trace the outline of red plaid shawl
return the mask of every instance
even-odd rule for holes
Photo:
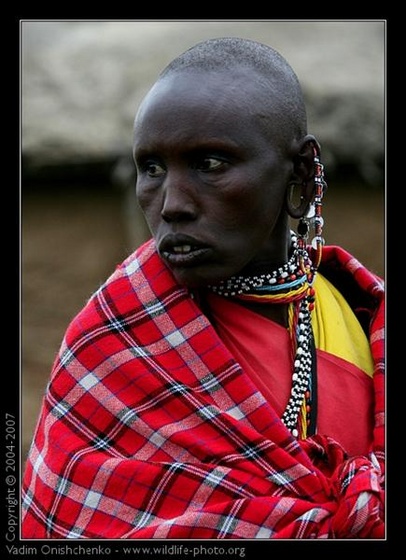
[[[369,307],[372,319],[370,339],[375,365],[375,428],[373,445],[368,456],[347,457],[341,446],[322,434],[301,442],[295,440],[219,339],[215,331],[186,289],[180,288],[158,256],[153,243],[149,241],[119,267],[70,324],[55,363],[24,474],[22,538],[161,538],[165,539],[318,538],[384,538],[383,488],[384,466],[384,387],[383,284],[346,252],[333,246],[324,248],[325,270],[333,268],[365,309]]]

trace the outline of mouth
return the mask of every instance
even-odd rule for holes
[[[161,256],[167,263],[173,267],[195,266],[203,262],[208,256],[212,249],[198,240],[190,236],[178,234],[171,234],[164,237],[160,243],[158,249]]]

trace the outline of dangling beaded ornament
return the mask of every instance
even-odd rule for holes
[[[315,296],[313,285],[317,269],[320,263],[324,241],[321,235],[323,223],[321,216],[322,197],[327,186],[324,180],[323,167],[320,162],[317,147],[314,145],[315,183],[315,191],[314,200],[305,217],[301,219],[298,225],[298,236],[291,230],[291,240],[290,257],[288,262],[272,272],[250,276],[234,276],[209,287],[213,292],[223,296],[236,298],[247,301],[272,304],[279,303],[289,305],[289,329],[292,345],[293,367],[291,393],[282,420],[293,436],[303,439],[315,430],[316,416],[316,387],[317,383],[316,366],[316,354],[311,323],[311,312],[314,308]],[[306,243],[311,225],[315,230],[315,236],[310,246]],[[311,259],[309,250],[313,254]]]
[[[313,144],[314,172],[314,182],[315,186],[314,199],[310,205],[307,214],[299,220],[298,229],[299,239],[298,243],[300,248],[306,247],[308,239],[308,233],[311,226],[314,228],[315,235],[311,241],[312,257],[313,265],[316,271],[321,261],[323,247],[325,243],[322,232],[324,221],[321,215],[322,205],[322,200],[327,187],[324,177],[324,167],[320,161],[318,145]]]

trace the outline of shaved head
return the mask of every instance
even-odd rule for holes
[[[255,82],[252,86],[261,94],[261,107],[256,108],[263,112],[264,119],[273,133],[277,128],[280,139],[285,139],[286,145],[290,145],[292,141],[300,141],[307,133],[307,121],[306,112],[302,89],[295,73],[289,64],[276,50],[269,46],[252,40],[235,37],[224,37],[211,39],[198,43],[180,55],[168,64],[159,75],[158,80],[163,79],[173,74],[187,72],[221,72],[224,76],[224,81],[227,85],[227,76],[231,77],[233,72],[249,70],[248,77],[252,76],[252,72],[256,73]],[[258,96],[254,101],[258,103]]]

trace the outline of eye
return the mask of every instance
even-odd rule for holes
[[[225,161],[219,158],[215,157],[204,157],[199,160],[196,165],[196,168],[204,172],[216,171],[220,169],[221,167],[225,165]]]
[[[163,176],[165,174],[165,170],[163,166],[157,162],[152,160],[148,160],[146,161],[141,163],[139,167],[141,171],[141,172],[145,173],[150,177],[155,178]]]

